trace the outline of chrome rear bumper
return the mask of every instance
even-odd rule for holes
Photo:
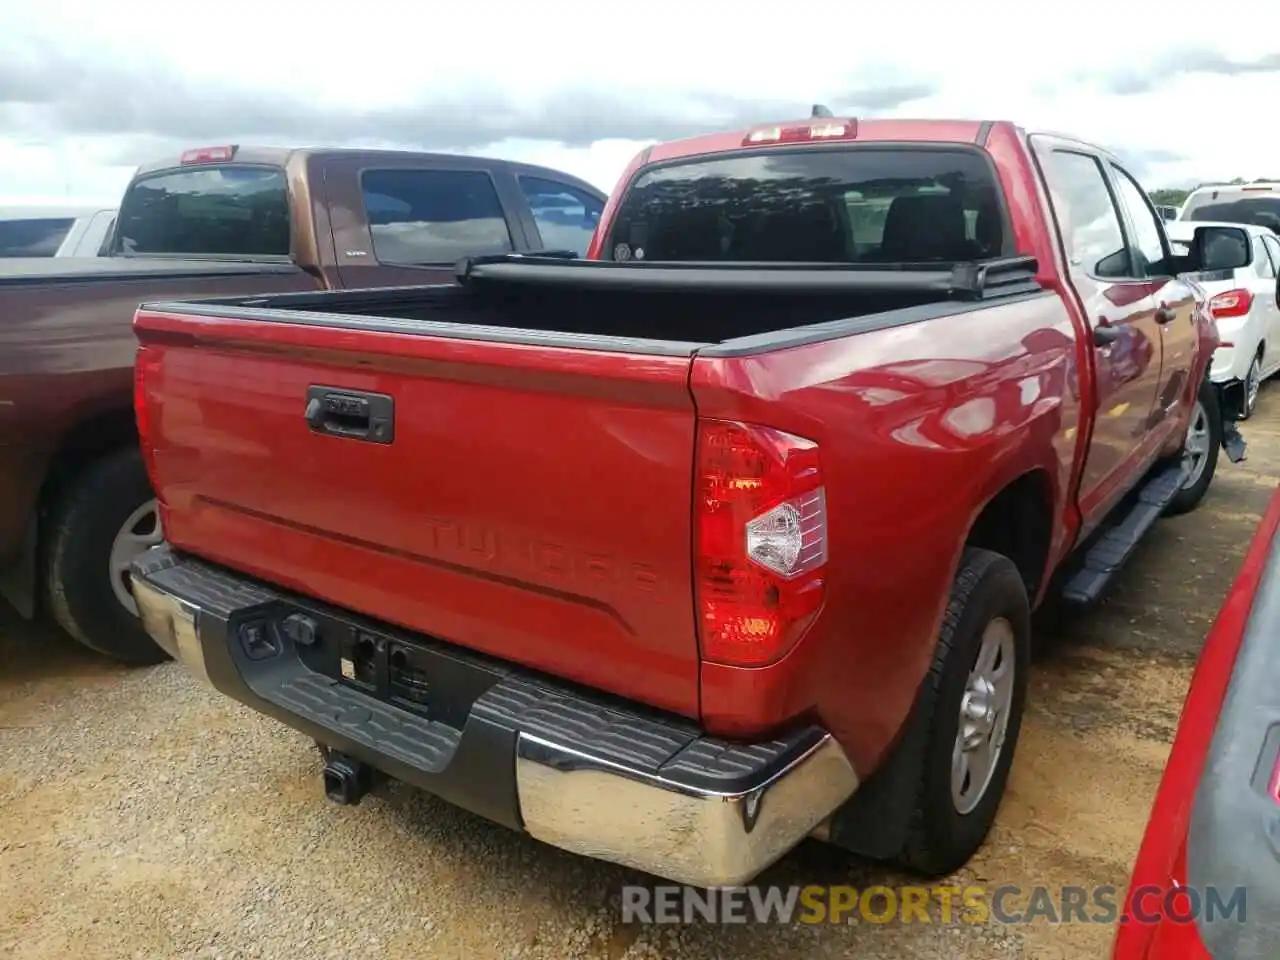
[[[408,710],[354,688],[316,665],[328,661],[322,646],[354,619],[159,546],[134,564],[134,593],[150,636],[192,673],[224,693],[390,775],[564,850],[632,867],[672,881],[706,887],[745,883],[821,826],[855,791],[859,782],[842,749],[827,732],[811,727],[779,740],[753,744],[730,743],[705,736],[689,722],[593,697],[436,644],[427,638],[410,639],[372,623],[367,629],[412,645],[429,669],[434,657],[456,679],[461,662],[469,672],[461,686],[484,691],[458,708],[458,690],[434,693],[453,702],[441,715],[466,716],[460,724],[433,719],[434,709]],[[316,636],[302,649],[285,621],[303,614],[317,627]],[[257,637],[256,646],[245,647],[245,636]]]

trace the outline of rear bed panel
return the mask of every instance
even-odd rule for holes
[[[823,611],[799,645],[775,666],[755,670],[704,664],[701,708],[704,725],[724,736],[756,728],[766,718],[809,712],[842,743],[860,774],[873,770],[907,714],[934,654],[938,630],[963,543],[980,507],[1017,476],[1042,470],[1047,503],[1060,503],[1079,449],[1080,404],[1074,381],[1078,350],[1066,306],[1056,294],[1042,293],[985,304],[955,305],[951,315],[786,349],[739,355],[732,347],[710,347],[696,359],[689,383],[701,417],[765,423],[817,442],[829,524],[828,576]],[[1051,528],[1063,536],[1069,526],[1056,516]]]
[[[246,294],[277,294],[314,288],[317,282],[293,264],[51,257],[0,259],[0,465],[0,561],[8,560],[21,544],[52,456],[78,422],[131,416],[129,391],[137,342],[129,324],[140,300],[149,297],[204,297],[236,290]]]
[[[698,667],[691,584],[691,476],[695,429],[686,357],[646,357],[249,321],[144,315],[137,332],[148,353],[147,399],[157,479],[167,510],[167,539],[175,546],[300,592],[433,636],[690,716],[696,715]],[[308,388],[316,384],[392,395],[395,405],[394,443],[378,444],[313,433],[304,416]]]

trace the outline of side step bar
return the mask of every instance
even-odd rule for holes
[[[1092,603],[1100,596],[1108,583],[1129,558],[1143,537],[1161,516],[1187,478],[1187,466],[1181,461],[1157,474],[1142,487],[1130,510],[1088,549],[1080,568],[1071,575],[1064,585],[1062,595],[1068,601],[1081,604]]]

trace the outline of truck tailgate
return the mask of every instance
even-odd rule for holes
[[[137,317],[139,420],[162,503],[166,538],[173,546],[284,587],[424,634],[689,716],[698,714],[698,660],[691,567],[691,489],[695,436],[688,355],[637,355],[370,330],[144,311]]]

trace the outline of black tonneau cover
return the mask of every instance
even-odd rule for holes
[[[1039,286],[1034,257],[942,264],[866,265],[842,263],[622,263],[514,254],[463,259],[456,267],[456,282],[416,286],[142,302],[145,311],[485,341],[670,356],[732,356],[785,348],[919,322],[1053,294]]]
[[[510,254],[463,258],[455,267],[456,281],[463,286],[518,285],[574,288],[584,290],[624,290],[629,289],[712,292],[723,291],[830,294],[872,290],[885,293],[932,293],[966,301],[1038,291],[1036,257],[1022,256],[958,263],[881,263],[695,262],[617,262]]]

